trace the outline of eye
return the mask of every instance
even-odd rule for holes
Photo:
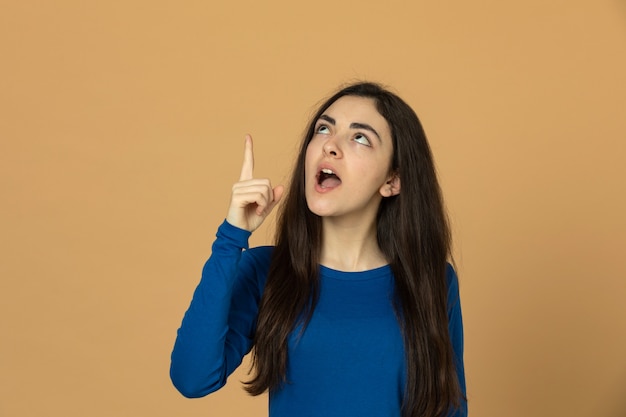
[[[330,130],[327,125],[322,124],[318,126],[316,130],[316,133],[325,135],[330,133]]]
[[[363,134],[359,133],[355,135],[354,140],[356,142],[363,145],[367,146],[371,146],[371,144],[368,138]]]

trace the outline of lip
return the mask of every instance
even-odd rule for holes
[[[322,169],[328,169],[332,171],[340,178],[340,177],[336,168],[332,165],[328,163],[322,162],[324,163],[319,164],[316,171],[316,176],[318,176]]]

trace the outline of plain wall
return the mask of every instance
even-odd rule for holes
[[[248,398],[238,381],[247,377],[240,369],[221,392],[200,400],[183,399],[168,381],[169,357],[179,323],[198,281],[216,229],[226,213],[232,183],[238,178],[245,132],[255,137],[256,174],[280,183],[287,177],[302,130],[316,104],[343,83],[362,78],[388,84],[419,113],[434,151],[454,231],[466,333],[466,367],[470,415],[485,417],[569,416],[620,417],[626,416],[626,262],[626,3],[617,0],[431,1],[294,2],[285,0],[232,2],[168,1],[97,2],[71,1],[45,2],[3,1],[0,16],[0,188],[1,201],[0,324],[0,416],[133,416],[266,416],[266,397]],[[269,224],[252,236],[253,245],[272,242]]]

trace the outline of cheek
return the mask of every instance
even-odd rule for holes
[[[386,177],[390,174],[392,164],[389,157],[380,155],[363,163],[361,169],[369,173],[369,177],[378,178]]]
[[[369,173],[363,175],[368,175],[371,181],[373,186],[379,187],[385,184],[390,176],[391,164],[386,160],[379,160],[376,164],[376,170],[369,170]]]

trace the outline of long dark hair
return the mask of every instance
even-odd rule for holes
[[[288,337],[298,324],[306,325],[311,317],[319,295],[318,275],[322,236],[321,218],[309,211],[305,197],[304,165],[306,149],[313,136],[316,121],[335,101],[344,96],[357,96],[375,99],[378,112],[386,119],[391,130],[394,150],[391,171],[400,174],[401,194],[382,199],[377,216],[377,237],[379,246],[389,263],[395,277],[396,301],[395,309],[402,329],[406,353],[407,381],[402,407],[404,417],[421,417],[444,416],[452,406],[460,407],[463,398],[454,364],[454,355],[448,331],[446,270],[450,251],[450,232],[431,152],[424,132],[416,113],[398,96],[375,83],[356,83],[343,88],[323,103],[308,125],[291,180],[291,186],[279,213],[275,248],[260,306],[252,358],[255,374],[245,389],[254,395],[278,388],[285,382],[288,359]]]

